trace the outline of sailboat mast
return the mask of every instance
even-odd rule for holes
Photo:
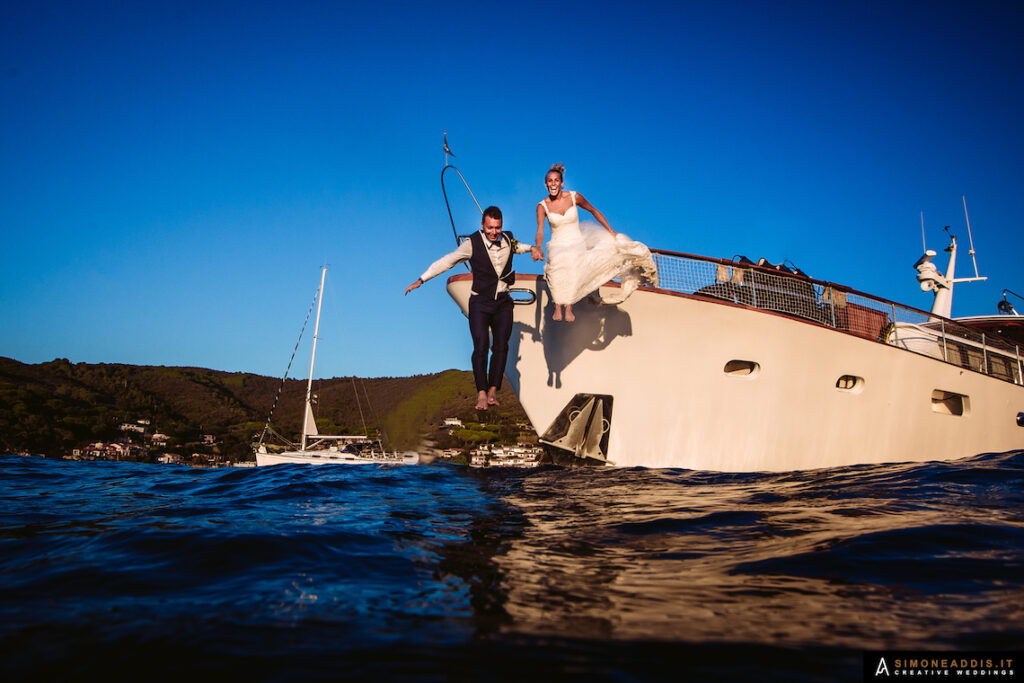
[[[315,323],[311,355],[309,375],[307,384],[306,401],[306,407],[304,413],[301,446],[302,452],[306,449],[309,427],[308,422],[312,414],[311,403],[312,386],[315,358],[322,303],[324,284],[327,268],[325,265],[322,269],[321,278],[317,300],[317,311]]]

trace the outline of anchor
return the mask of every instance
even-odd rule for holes
[[[539,440],[543,444],[550,447],[549,452],[556,464],[609,464],[607,453],[611,417],[612,397],[607,395],[577,394],[569,402]]]

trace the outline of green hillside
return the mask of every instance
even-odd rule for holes
[[[253,436],[261,433],[281,383],[279,379],[244,373],[232,373],[199,368],[72,363],[63,359],[32,365],[0,356],[0,452],[26,452],[61,456],[94,441],[110,441],[122,437],[121,423],[150,420],[151,430],[169,435],[168,450],[197,448],[205,433],[216,436],[219,452],[234,459],[248,459]],[[408,377],[334,378],[314,381],[315,412],[320,433],[364,433],[364,424],[372,434],[381,429],[392,449],[413,448],[447,416],[458,416],[467,421],[477,420],[472,373],[450,370],[435,374]],[[273,417],[273,429],[294,440],[299,437],[306,380],[285,381]],[[527,420],[517,400],[507,386],[501,391],[501,409],[488,411],[488,421],[507,423]]]

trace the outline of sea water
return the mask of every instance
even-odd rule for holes
[[[282,466],[252,469],[193,469],[181,466],[0,457],[0,673],[4,680],[181,680],[221,678],[256,680],[860,680],[863,649],[905,648],[923,652],[971,649],[1020,650],[1024,641],[1024,450],[951,462],[868,466],[779,474],[733,474],[641,469],[475,469],[453,465]]]

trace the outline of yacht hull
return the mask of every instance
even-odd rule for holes
[[[506,376],[538,433],[549,437],[557,422],[584,410],[578,397],[601,397],[605,414],[593,439],[599,459],[615,465],[726,471],[786,471],[873,463],[940,460],[1024,448],[1024,427],[1018,426],[1018,414],[1024,411],[1024,388],[896,347],[786,315],[694,295],[644,287],[618,306],[596,305],[586,300],[574,306],[575,323],[552,321],[553,306],[542,277],[520,275],[515,287],[535,293],[536,301],[516,307]],[[466,314],[471,282],[469,274],[450,277],[447,291]]]

